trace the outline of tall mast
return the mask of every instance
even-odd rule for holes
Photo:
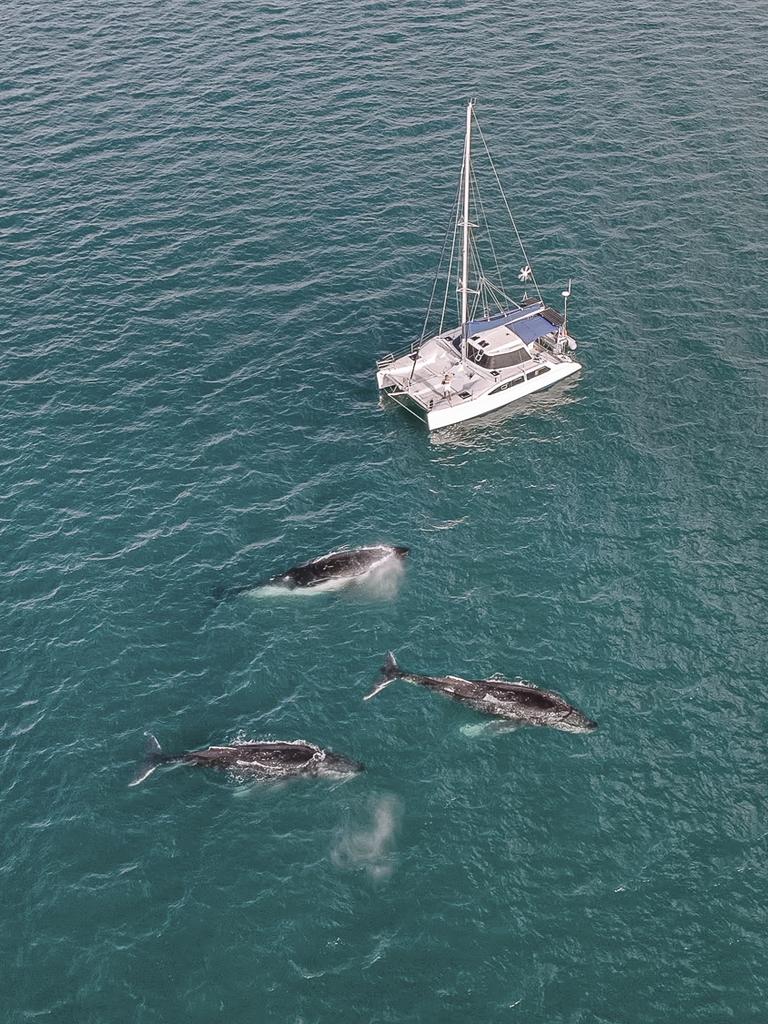
[[[473,103],[470,99],[467,108],[463,174],[463,237],[461,294],[462,298],[462,308],[461,315],[462,333],[461,352],[462,362],[466,359],[468,329],[468,301],[469,287],[468,282],[469,260],[469,237],[470,177],[471,123],[473,111]]]

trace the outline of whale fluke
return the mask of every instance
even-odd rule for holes
[[[381,668],[379,676],[373,690],[362,699],[366,700],[370,700],[380,692],[393,681],[400,677],[401,671],[393,652],[389,651],[386,656],[384,664]]]
[[[145,761],[140,769],[128,785],[130,786],[136,786],[143,782],[163,761],[161,747],[156,737],[150,733],[146,733],[147,739],[145,751]]]

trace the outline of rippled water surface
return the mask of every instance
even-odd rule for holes
[[[768,73],[765,9],[754,1],[509,3],[89,2],[32,0],[3,8],[0,347],[2,658],[0,1004],[8,1021],[151,1024],[502,1021],[549,1024],[764,1021],[768,997],[766,663],[766,109]],[[503,413],[430,436],[396,408],[378,406],[373,361],[419,333],[459,168],[464,101],[476,94],[479,112],[549,299],[573,276],[572,326],[585,368],[576,379]],[[366,705],[361,701],[387,648],[412,670],[519,676],[558,691],[601,723],[588,737],[541,730],[478,734],[472,714],[399,682]],[[240,738],[307,738],[366,762],[368,773],[341,785],[303,781],[269,788],[179,767],[129,790],[148,728],[172,751]],[[304,600],[212,601],[214,586],[243,584],[335,547],[387,541],[413,547],[398,587]],[[520,259],[511,249],[501,259],[513,279]]]

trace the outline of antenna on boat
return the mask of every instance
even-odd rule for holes
[[[567,289],[561,292],[561,294],[564,299],[564,309],[562,330],[565,335],[567,332],[567,303],[572,291],[572,280],[569,278]]]
[[[463,221],[461,301],[461,322],[462,326],[461,347],[461,358],[463,364],[466,360],[468,332],[468,307],[469,237],[470,225],[469,221],[470,189],[471,130],[474,105],[474,101],[470,99],[467,106],[465,143],[463,169]]]

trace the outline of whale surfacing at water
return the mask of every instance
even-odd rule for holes
[[[526,683],[495,679],[469,680],[454,676],[429,676],[405,671],[400,668],[393,654],[389,652],[374,689],[363,698],[368,701],[395,680],[401,679],[426,688],[468,706],[481,713],[499,718],[518,725],[542,726],[573,733],[593,732],[597,728],[597,724],[554,692],[544,690]]]
[[[365,771],[363,764],[303,740],[281,741],[243,742],[174,754],[164,754],[159,743],[152,734],[148,734],[145,762],[128,785],[135,786],[141,783],[161,765],[181,763],[186,765],[232,771],[250,778],[265,780],[298,776],[324,777],[338,779]]]
[[[219,598],[270,592],[284,593],[293,591],[310,592],[334,591],[353,584],[362,582],[377,570],[403,561],[411,549],[403,546],[378,545],[335,551],[307,562],[296,565],[261,582],[227,589],[218,587],[214,594]]]

